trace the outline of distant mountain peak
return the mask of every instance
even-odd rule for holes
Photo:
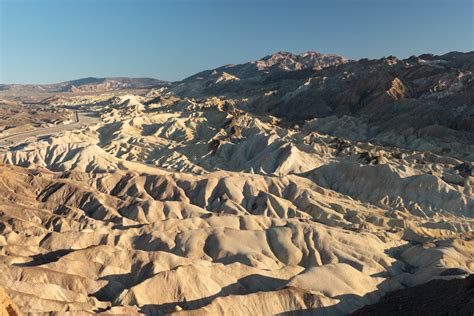
[[[206,91],[215,88],[222,92],[233,83],[237,86],[245,86],[246,82],[260,82],[269,76],[307,69],[316,71],[349,62],[350,60],[335,54],[325,54],[314,51],[307,51],[300,54],[296,54],[284,51],[281,51],[265,56],[260,59],[240,64],[229,64],[213,69],[203,71],[182,80],[180,85],[174,86],[173,91],[178,94],[181,93],[186,94]]]
[[[300,54],[299,55],[283,51],[281,51],[276,53],[266,56],[255,62],[259,70],[263,70],[267,68],[277,67],[283,70],[291,71],[309,68],[314,69],[320,69],[348,62],[348,59],[334,54],[325,54],[314,51],[307,51]]]

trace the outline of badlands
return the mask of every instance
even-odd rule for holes
[[[408,293],[427,293],[431,284],[443,289],[461,286],[471,294],[474,269],[474,79],[474,53],[450,53],[442,56],[422,55],[400,60],[392,56],[376,60],[348,60],[339,56],[309,52],[298,55],[280,52],[252,62],[205,71],[178,82],[169,83],[150,79],[86,79],[55,85],[32,86],[6,85],[0,86],[0,286],[0,306],[9,314],[23,314],[278,315],[344,315],[366,308],[358,313],[378,315],[376,303],[406,299],[410,305],[399,301],[395,313],[409,314],[417,299]],[[451,301],[453,310],[472,315],[473,295]],[[386,304],[384,314],[391,314]]]

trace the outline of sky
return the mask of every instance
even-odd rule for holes
[[[280,51],[299,53],[309,50],[338,54],[352,59],[375,58],[392,55],[403,58],[424,53],[442,54],[451,51],[474,51],[474,0],[328,0],[324,1],[292,0],[94,0],[0,0],[0,83],[51,83],[92,76],[99,77],[123,76],[134,77],[151,77],[171,81],[180,80],[200,71],[231,63],[236,64],[258,59],[266,55]]]

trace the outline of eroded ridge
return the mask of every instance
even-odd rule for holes
[[[357,70],[358,64],[331,55],[324,57],[328,64],[308,67],[316,55],[293,56],[282,53],[254,63],[208,71],[180,83],[140,93],[64,94],[41,101],[49,106],[87,114],[90,119],[75,127],[20,139],[16,144],[3,145],[0,154],[0,284],[24,313],[185,314],[282,314],[298,311],[344,314],[377,302],[383,295],[438,279],[463,278],[474,272],[474,205],[470,131],[461,129],[456,143],[450,143],[445,129],[432,127],[416,134],[409,147],[405,136],[364,116],[316,117],[292,120],[275,109],[289,106],[291,98],[328,89],[317,75],[306,84],[308,74],[344,74],[343,69]],[[255,108],[259,99],[252,95],[239,97],[235,91],[244,84],[274,85],[280,76],[299,87],[272,110]],[[363,66],[404,68],[403,63],[415,63],[415,68],[434,73],[447,63],[430,60],[402,61],[390,58]],[[380,104],[413,96],[414,91],[406,88],[405,73],[383,89]],[[468,71],[455,80],[447,73],[444,98],[462,94],[459,85],[469,88]],[[279,92],[262,91],[260,97],[273,99]],[[432,101],[439,89],[422,96]],[[229,93],[221,96],[211,95],[224,90]],[[277,68],[279,72],[263,75]]]

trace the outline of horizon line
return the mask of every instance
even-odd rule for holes
[[[346,59],[349,61],[359,61],[363,59],[373,60],[377,60],[393,56],[401,60],[408,59],[414,56],[417,57],[424,55],[443,56],[452,53],[461,53],[465,54],[470,53],[474,53],[474,50],[463,51],[455,50],[451,50],[441,54],[437,54],[428,52],[417,55],[413,54],[406,57],[400,57],[393,55],[382,56],[377,58],[371,58],[363,57],[354,59],[335,53],[324,53],[314,50],[306,50],[299,53],[296,53],[280,50],[257,59],[250,60],[242,63],[235,64],[231,63],[218,66],[213,68],[205,69],[189,75],[179,80],[172,80],[162,79],[158,77],[144,76],[110,75],[112,76],[100,76],[90,75],[81,77],[77,77],[74,79],[68,79],[60,81],[50,82],[9,82],[11,83],[0,82],[0,85],[52,85],[71,82],[72,81],[76,81],[84,79],[114,79],[118,78],[131,79],[149,79],[162,81],[168,83],[180,82],[201,72],[211,70],[230,65],[239,65],[260,60],[268,56],[280,53],[287,53],[297,55],[301,55],[309,52],[313,52],[325,55],[335,55]]]

